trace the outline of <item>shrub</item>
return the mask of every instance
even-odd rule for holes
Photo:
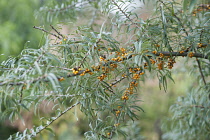
[[[93,1],[70,1],[63,2],[59,1],[40,8],[39,15],[45,15],[47,21],[51,21],[59,17],[67,17],[82,20],[79,17],[83,14],[89,16],[89,13],[93,13],[88,24],[79,26],[69,34],[61,34],[58,28],[51,25],[53,33],[41,27],[33,27],[55,37],[54,41],[50,40],[46,35],[46,43],[38,49],[24,49],[18,57],[4,61],[1,65],[3,71],[0,82],[1,92],[0,98],[1,108],[1,118],[9,118],[11,121],[21,116],[21,112],[25,110],[32,111],[36,114],[39,109],[41,103],[53,103],[54,117],[44,116],[40,116],[42,124],[31,129],[27,129],[22,133],[17,133],[11,136],[10,139],[29,139],[35,137],[44,130],[52,131],[48,126],[71,110],[76,106],[79,106],[80,111],[84,113],[89,123],[89,130],[84,134],[86,139],[111,139],[117,135],[122,135],[128,137],[124,131],[129,120],[135,121],[138,117],[135,112],[144,111],[140,106],[141,101],[137,96],[141,86],[141,82],[147,79],[147,75],[156,74],[159,80],[160,87],[167,91],[167,80],[173,80],[171,76],[171,70],[179,57],[185,57],[186,61],[189,61],[193,77],[198,77],[199,80],[186,97],[179,98],[178,102],[169,109],[173,112],[172,122],[173,129],[164,134],[164,138],[173,138],[194,139],[198,137],[205,139],[209,138],[209,111],[210,107],[209,96],[209,28],[209,12],[210,6],[206,3],[198,3],[194,0],[189,1],[185,0],[181,3],[174,1],[157,0],[154,8],[155,12],[152,16],[145,20],[141,19],[135,10],[126,6],[135,3],[135,1],[117,1],[111,0],[105,1],[101,0]],[[103,23],[95,22],[100,16],[104,19]]]

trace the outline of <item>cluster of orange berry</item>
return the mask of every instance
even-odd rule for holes
[[[72,68],[73,74],[76,74],[74,75],[78,74],[81,69],[82,68]]]
[[[118,111],[115,111],[115,115],[118,116],[120,116],[118,115],[122,112],[120,110],[116,110]],[[121,107],[121,106],[120,105],[120,107]]]
[[[150,59],[151,64],[156,64],[154,63],[159,62],[157,63],[157,67],[159,70],[163,70],[165,63],[163,60],[166,59],[168,59],[168,65],[167,63],[168,69],[172,69],[174,65],[174,63],[176,63],[174,58],[173,60],[170,56],[166,57],[165,57],[163,53],[160,53],[158,59],[157,57],[157,61],[151,58]],[[156,53],[158,52],[154,51],[151,53],[158,54]]]
[[[123,100],[128,100],[129,99],[129,95],[132,95],[134,93],[133,88],[138,86],[138,83],[136,81],[141,77],[139,76],[144,74],[145,73],[141,71],[141,68],[129,68],[129,70],[131,73],[135,73],[134,74],[132,78],[133,79],[130,83],[129,86],[124,93],[124,95],[120,98]]]
[[[127,52],[126,54],[126,49],[124,48],[120,48],[120,51],[115,52],[117,56],[118,57],[116,57],[109,59],[104,58],[106,57],[101,56],[99,57],[100,61],[103,62],[105,62],[106,64],[103,66],[102,67],[102,63],[99,63],[101,64],[99,66],[95,66],[91,68],[95,71],[99,71],[101,69],[103,72],[103,74],[98,77],[97,78],[101,81],[105,80],[103,79],[107,77],[106,73],[107,73],[114,70],[116,68],[117,68],[118,65],[116,63],[112,62],[109,61],[112,61],[119,62],[123,61],[124,57],[125,59],[128,54]],[[111,62],[109,63],[108,64],[107,62]],[[111,50],[111,48],[108,49]]]
[[[125,57],[129,54],[127,53],[125,48],[120,48],[120,51],[116,51],[115,53],[117,57],[115,58],[110,59],[113,61],[119,62],[123,60],[125,58],[127,58]],[[112,53],[111,52],[111,54],[112,54]]]
[[[71,69],[73,73],[73,74],[83,76],[87,73],[89,73],[91,76],[93,73],[90,69],[82,70],[80,69],[82,68],[73,68]]]
[[[106,76],[107,78],[107,75],[105,74],[103,74],[98,77],[97,78],[101,81],[103,81]]]
[[[164,64],[164,61],[160,61],[157,65],[159,70],[163,70],[164,66],[165,62]]]
[[[194,53],[193,52],[189,52],[188,55],[188,57],[192,58],[194,55]]]
[[[151,64],[155,64],[157,62],[155,60],[151,58],[150,60]]]
[[[207,47],[207,44],[199,43],[197,43],[198,47],[199,48],[203,48]]]
[[[176,63],[175,59],[169,58],[168,63],[167,67],[168,65],[168,69],[172,69],[174,64],[175,63]]]

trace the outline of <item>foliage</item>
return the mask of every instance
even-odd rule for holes
[[[198,3],[194,0],[191,1],[189,6],[185,0],[180,4],[174,1],[167,1],[157,0],[155,8],[155,14],[146,20],[142,20],[134,9],[126,6],[136,2],[132,0],[124,1],[105,1],[101,0],[95,1],[82,1],[70,0],[65,2],[58,1],[40,9],[40,13],[44,12],[46,20],[51,22],[55,18],[70,14],[70,19],[77,19],[88,8],[94,13],[88,25],[78,26],[72,34],[65,35],[60,33],[56,27],[52,26],[53,33],[41,27],[34,26],[34,28],[50,34],[57,39],[53,41],[46,37],[46,44],[38,49],[24,49],[18,57],[8,59],[2,63],[3,73],[0,80],[1,92],[0,96],[1,112],[1,119],[7,119],[14,120],[21,117],[21,111],[32,111],[39,116],[40,104],[44,102],[46,107],[49,103],[53,103],[52,109],[54,113],[54,117],[44,116],[40,116],[41,124],[30,129],[26,129],[23,133],[17,133],[11,136],[10,139],[29,139],[35,137],[44,130],[52,131],[48,126],[52,125],[55,121],[76,106],[79,106],[81,112],[83,112],[87,118],[89,123],[89,130],[84,135],[86,139],[110,139],[124,136],[125,139],[136,135],[140,131],[138,130],[132,134],[126,130],[129,120],[135,121],[139,118],[136,113],[143,110],[140,106],[141,101],[138,96],[142,83],[150,74],[157,75],[159,82],[160,89],[167,91],[167,84],[168,80],[173,80],[171,76],[171,72],[178,57],[185,57],[186,61],[190,64],[192,75],[200,79],[194,84],[197,86],[191,89],[186,97],[179,99],[177,104],[173,105],[170,110],[173,112],[171,133],[165,132],[164,138],[181,138],[194,139],[198,137],[205,139],[209,137],[209,108],[209,39],[209,5],[205,3]],[[97,24],[96,19],[103,15],[104,19],[103,24]]]

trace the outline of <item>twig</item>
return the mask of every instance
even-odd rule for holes
[[[81,103],[79,102],[76,103],[69,107],[65,110],[62,112],[60,113],[62,114],[60,114],[54,118],[47,124],[37,132],[35,133],[37,134],[32,134],[31,133],[30,138],[34,137],[38,134],[40,133],[53,123],[55,121],[62,116],[67,112],[77,105]]]
[[[199,69],[199,71],[201,75],[202,79],[204,83],[204,85],[206,85],[206,81],[203,73],[202,70],[200,62],[197,57],[196,59]]]
[[[46,30],[42,28],[35,26],[32,27],[36,29],[37,29],[52,35],[59,39],[63,39],[61,37],[57,35]]]
[[[58,31],[57,32],[57,28],[56,30],[52,25],[50,25],[53,30],[59,35],[63,38],[65,37]]]

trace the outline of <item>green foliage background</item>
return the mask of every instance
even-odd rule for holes
[[[1,0],[0,3],[0,28],[1,32],[0,37],[0,50],[1,54],[0,57],[0,61],[4,60],[9,56],[17,56],[21,51],[24,47],[34,48],[38,48],[40,44],[39,43],[42,37],[42,33],[38,31],[33,29],[34,24],[35,25],[40,25],[41,23],[40,21],[35,19],[34,13],[36,9],[37,9],[42,5],[41,1],[33,0],[17,0],[13,1]]]

